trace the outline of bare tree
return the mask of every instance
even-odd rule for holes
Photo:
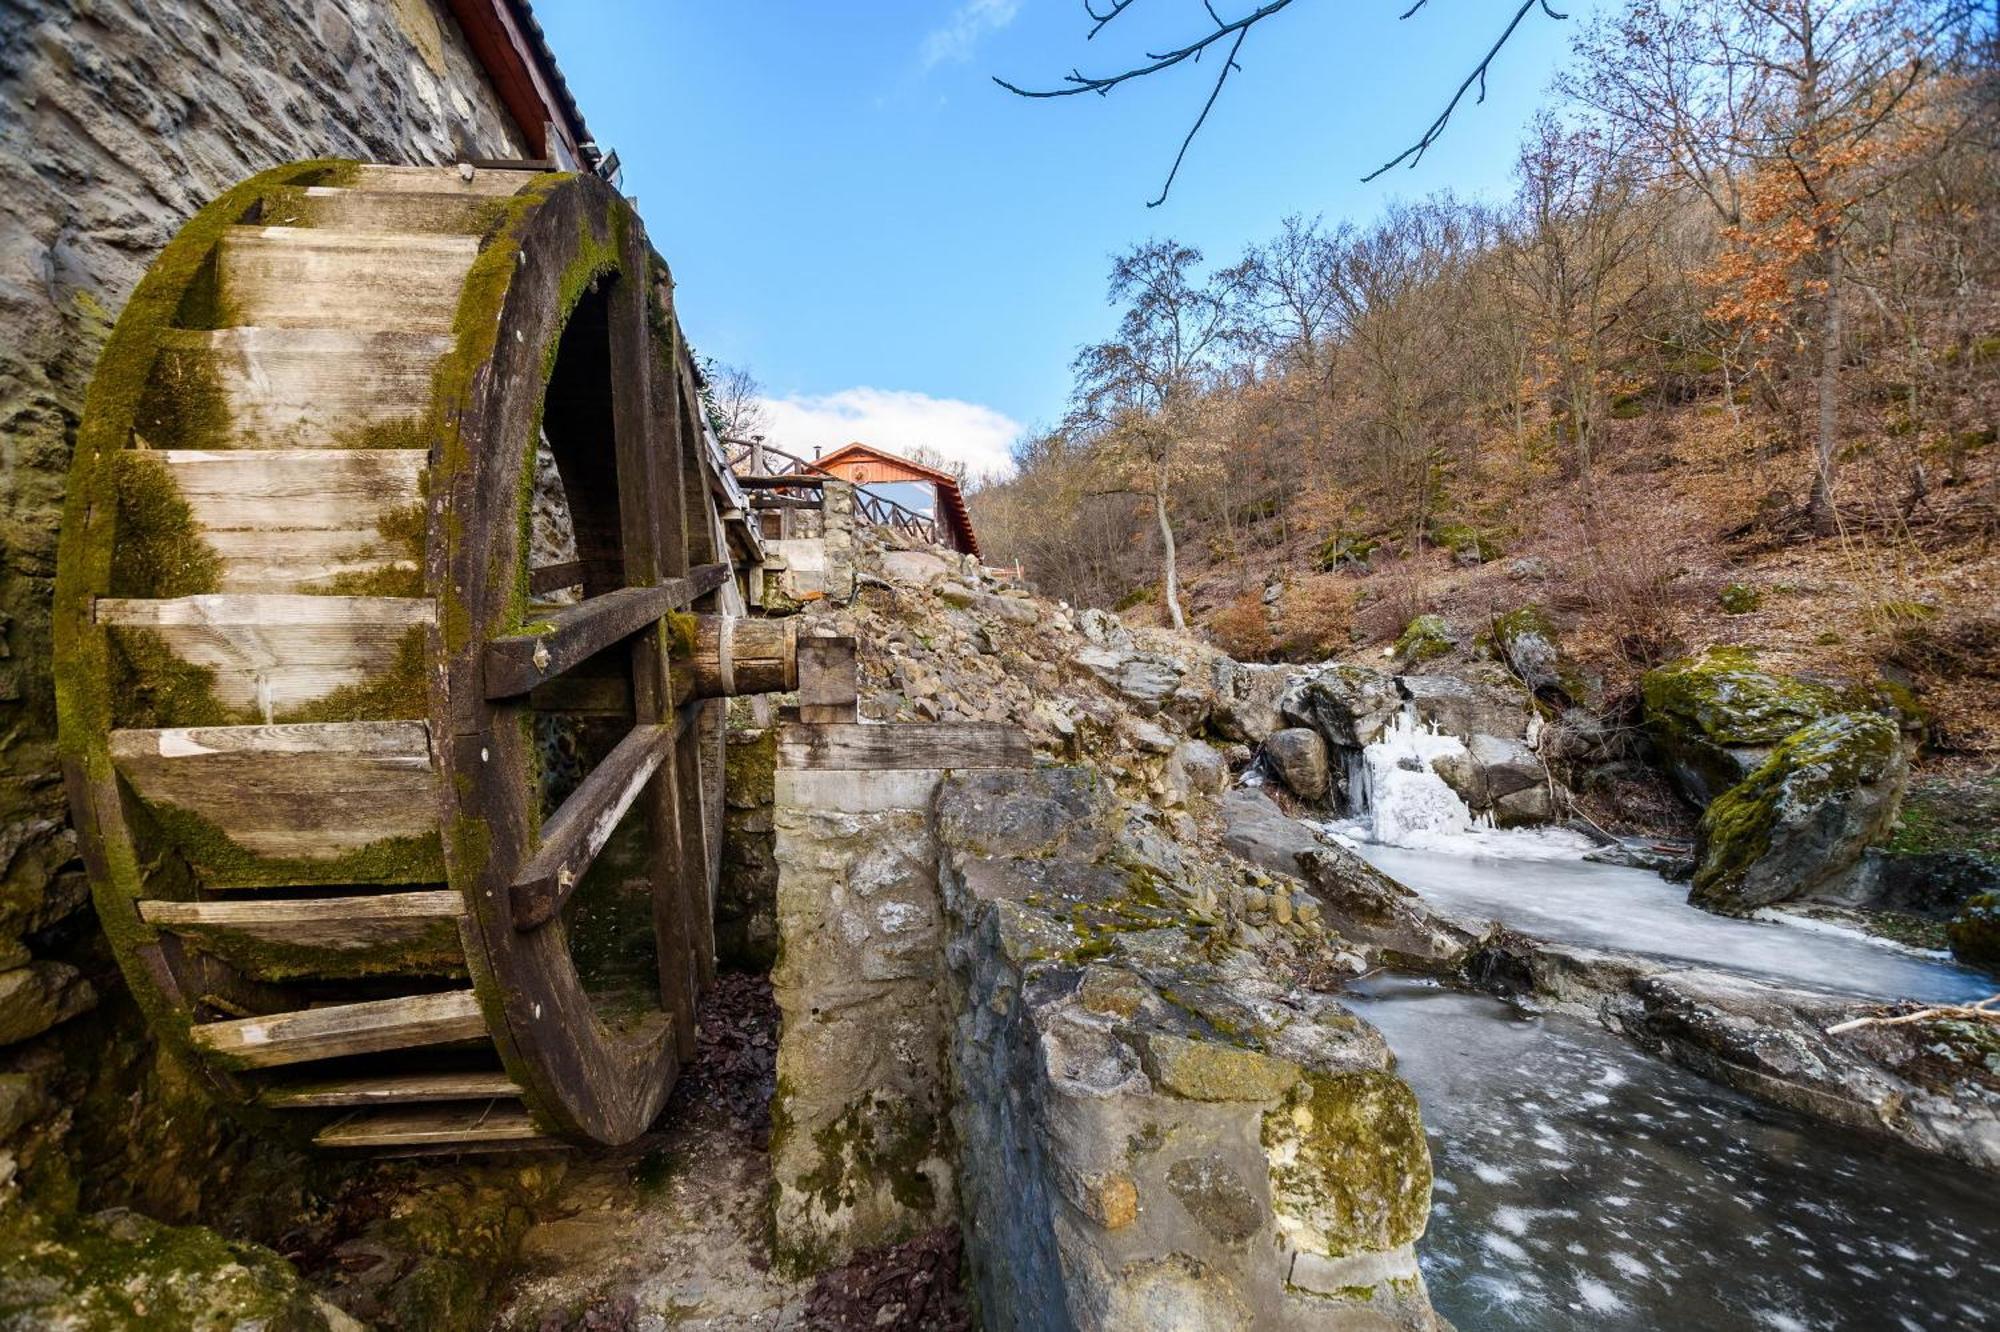
[[[1175,628],[1186,628],[1179,593],[1176,543],[1170,512],[1177,448],[1186,432],[1197,394],[1214,371],[1230,331],[1231,279],[1226,273],[1200,278],[1201,252],[1168,239],[1140,244],[1114,260],[1108,288],[1109,301],[1125,305],[1116,338],[1084,348],[1075,359],[1077,420],[1098,436],[1117,465],[1119,488],[1151,498],[1162,551],[1163,599]]]
[[[745,368],[723,364],[709,357],[702,366],[705,381],[704,394],[718,434],[728,438],[747,440],[766,433],[769,427],[769,415],[764,403],[764,389],[751,372]]]

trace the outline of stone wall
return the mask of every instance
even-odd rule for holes
[[[782,1016],[771,1146],[778,1259],[790,1272],[809,1272],[837,1263],[861,1248],[902,1240],[952,1219],[956,1209],[947,1125],[941,913],[929,809],[940,771],[797,771],[780,767],[776,774],[775,843],[780,951],[772,982]]]
[[[1430,1162],[1416,1102],[1379,1035],[1329,997],[1282,983],[1218,935],[1193,927],[1177,888],[1139,860],[1097,773],[1073,768],[955,775],[942,787],[936,813],[955,1017],[950,1046],[967,1255],[976,1300],[988,1329],[1429,1329],[1437,1326],[1413,1252],[1429,1212]]]
[[[227,1127],[165,1104],[160,1071],[91,922],[56,760],[48,620],[62,498],[82,399],[103,341],[140,276],[186,217],[239,179],[289,160],[332,155],[410,164],[523,155],[515,130],[442,5],[410,0],[10,0],[0,21],[0,493],[0,1046],[24,1040],[92,1003],[92,983],[112,1001],[105,1017],[0,1049],[0,1179],[64,1172],[66,1155],[90,1162],[84,1204],[131,1203],[176,1221],[201,1212],[201,1190],[229,1188]],[[149,1144],[142,1172],[96,1166],[117,1156],[117,1143],[65,1143],[71,1124],[86,1139],[95,1131]],[[117,1113],[84,1114],[85,1087]]]
[[[774,799],[777,732],[772,727],[732,726],[727,735],[724,790],[725,800],[722,859],[715,918],[717,962],[726,969],[768,971],[776,961],[778,938],[776,907],[778,874],[775,852]]]

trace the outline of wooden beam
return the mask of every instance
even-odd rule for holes
[[[267,1086],[258,1096],[259,1103],[270,1107],[304,1109],[390,1105],[411,1102],[503,1099],[520,1096],[521,1089],[505,1072],[497,1071],[420,1072],[330,1080],[298,1081]]]
[[[477,1038],[488,1035],[484,1014],[474,992],[468,989],[316,1008],[193,1026],[189,1034],[194,1046],[234,1066],[265,1067]]]
[[[796,770],[887,770],[1033,767],[1034,751],[1024,730],[1007,725],[975,723],[896,724],[791,724],[780,727],[778,766]]]
[[[530,574],[530,594],[541,595],[582,584],[584,580],[585,564],[579,560],[531,568]]]
[[[821,488],[828,478],[823,475],[797,474],[736,475],[736,481],[739,487],[745,490],[767,490],[797,488]]]
[[[489,700],[516,697],[561,674],[591,656],[721,586],[732,574],[727,564],[714,564],[695,569],[684,577],[667,579],[654,586],[620,589],[556,611],[543,619],[541,632],[510,635],[493,640],[485,647],[483,669],[486,696]]]
[[[511,891],[516,928],[531,931],[556,917],[626,813],[672,750],[673,725],[637,725],[591,772],[544,825],[541,846],[517,874]]]
[[[313,1142],[323,1148],[368,1148],[425,1147],[478,1150],[500,1145],[516,1146],[546,1144],[553,1147],[562,1145],[544,1136],[522,1107],[511,1105],[470,1108],[386,1111],[347,1118],[319,1132]]]
[[[855,640],[850,637],[801,638],[797,643],[799,707],[800,721],[807,723],[853,723],[858,721],[858,677]]]

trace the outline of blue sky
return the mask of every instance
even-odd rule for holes
[[[535,10],[599,143],[617,149],[653,241],[675,271],[682,320],[698,350],[755,372],[773,401],[774,441],[801,450],[863,437],[896,448],[921,442],[988,468],[1018,431],[1061,415],[1074,351],[1112,327],[1103,287],[1110,254],[1151,235],[1172,235],[1227,263],[1293,212],[1367,221],[1390,200],[1449,188],[1467,196],[1504,194],[1516,145],[1588,4],[1572,4],[1567,24],[1532,13],[1498,61],[1485,106],[1466,105],[1421,166],[1363,185],[1358,178],[1416,138],[1513,12],[1504,0],[1438,0],[1399,23],[1406,0],[1302,0],[1256,29],[1165,205],[1148,210],[1216,67],[1208,60],[1096,97],[1030,103],[1002,92],[990,76],[1048,85],[1074,66],[1107,70],[1206,23],[1199,0],[1142,0],[1090,44],[1081,0],[544,0]],[[1230,15],[1254,0],[1217,0]]]

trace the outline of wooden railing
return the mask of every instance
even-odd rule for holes
[[[751,503],[754,508],[819,508],[819,499],[799,492],[820,490],[826,478],[840,479],[812,462],[760,440],[746,440],[724,437],[729,466],[739,486],[752,493]],[[862,521],[935,545],[949,544],[935,518],[913,510],[861,486],[855,486],[855,508]]]

